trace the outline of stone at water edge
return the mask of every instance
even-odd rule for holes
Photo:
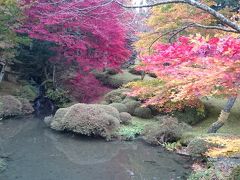
[[[0,158],[0,173],[1,173],[6,170],[7,166],[7,164],[4,159]]]
[[[44,118],[44,122],[49,128],[53,119],[53,116],[48,116]]]

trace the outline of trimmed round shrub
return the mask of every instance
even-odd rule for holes
[[[113,102],[111,103],[121,103],[122,102],[122,98],[119,96],[114,96],[116,97],[112,97],[111,101]]]
[[[108,105],[109,104],[105,101],[101,101],[100,104],[104,105]]]
[[[23,107],[21,102],[16,98],[15,97],[10,95],[5,95],[7,96],[1,96],[0,99],[0,117],[3,118],[7,117],[14,116],[22,115],[22,107]]]
[[[125,104],[119,103],[113,103],[109,104],[109,105],[117,109],[120,113],[123,112],[128,112],[127,106]]]
[[[114,76],[109,76],[108,78],[107,85],[113,88],[121,88],[119,87],[124,86],[122,85],[127,83],[127,81],[123,78],[117,78]]]
[[[126,112],[121,112],[120,115],[120,121],[121,123],[126,125],[131,124],[132,117],[131,114],[130,114]]]
[[[155,145],[159,145],[166,142],[170,142],[170,143],[178,141],[182,136],[183,132],[186,130],[184,125],[181,123],[179,123],[177,119],[172,117],[164,116],[165,120],[161,122],[159,122],[157,126],[153,127],[149,127],[145,129],[144,136],[145,141],[151,144]]]
[[[191,141],[190,142],[187,147],[187,150],[190,155],[195,156],[201,156],[205,153],[206,153],[208,149],[210,146],[210,144],[206,141],[204,139],[198,138],[196,138]]]
[[[108,104],[117,102],[121,102],[126,96],[126,94],[124,93],[128,92],[128,89],[118,89],[111,91],[105,95],[104,99]]]
[[[157,75],[154,73],[148,73],[149,76],[155,78],[157,78]]]
[[[17,98],[13,96],[9,95],[4,95],[6,96],[0,96],[0,118],[7,118],[13,116],[17,116],[21,115],[30,114],[34,111],[32,106],[27,99],[21,98]]]
[[[125,104],[127,108],[128,114],[129,112],[132,116],[133,115],[136,109],[137,108],[141,106],[141,102],[132,100],[129,101],[125,103]]]
[[[125,104],[130,101],[137,101],[139,99],[137,97],[127,96],[123,99],[122,103]]]
[[[105,70],[107,74],[111,75],[115,75],[119,73],[118,72],[116,69],[109,68],[105,68],[107,69]]]
[[[142,71],[140,71],[136,70],[133,66],[132,68],[129,68],[128,72],[135,75],[140,75],[144,72]]]
[[[146,107],[137,107],[134,111],[134,113],[133,114],[138,117],[146,119],[148,119],[152,118],[152,113],[150,108]]]
[[[120,118],[118,119],[119,115],[118,110],[110,106],[105,105],[93,104],[83,104],[79,103],[67,108],[62,108],[58,110],[52,120],[51,124],[51,128],[59,131],[63,131],[65,130],[79,134],[90,136],[93,135],[102,137],[108,140],[113,136],[114,136],[116,131],[119,127],[120,123]]]

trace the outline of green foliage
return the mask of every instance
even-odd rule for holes
[[[230,175],[229,180],[239,180],[240,178],[240,166],[236,166],[238,167],[235,167],[232,171]]]
[[[145,129],[146,126],[149,126],[154,127],[157,123],[158,122],[152,119],[145,120],[135,117],[133,117],[132,122],[131,124],[125,125],[121,125],[119,131],[117,133],[118,135],[123,137],[124,139],[128,140],[132,140],[137,136],[141,134],[142,134]]]
[[[68,95],[68,91],[66,91],[62,89],[55,89],[57,90],[48,89],[46,93],[47,96],[54,101],[55,104],[60,108],[66,107],[71,101],[70,100]]]
[[[188,180],[211,180],[215,179],[220,180],[225,180],[223,179],[227,177],[224,177],[224,176],[219,169],[217,169],[213,167],[211,168],[202,170],[195,172],[192,173],[188,178]]]
[[[186,107],[181,111],[177,111],[173,112],[173,115],[178,118],[178,120],[186,123],[192,125],[196,124],[201,121],[206,117],[206,111],[204,105],[205,104],[200,104],[202,105],[196,108],[192,107]]]
[[[181,141],[176,141],[178,142],[174,142],[172,143],[166,142],[162,144],[163,147],[170,151],[173,151],[181,148],[182,146],[180,142]]]
[[[179,141],[182,145],[187,146],[196,136],[200,136],[200,134],[195,135],[197,134],[193,134],[195,133],[191,131],[189,132],[184,132],[180,140]]]
[[[50,79],[52,76],[53,68],[53,64],[48,59],[55,55],[55,53],[49,49],[53,48],[54,44],[47,42],[40,41],[36,40],[32,40],[31,45],[21,45],[18,49],[18,55],[16,56],[16,60],[14,61],[15,65],[13,66],[13,70],[14,70],[21,73],[21,74],[20,78],[28,80],[33,80],[37,83],[40,84],[45,81]]]
[[[6,61],[8,61],[14,58],[16,52],[14,48],[20,43],[28,44],[29,40],[28,38],[21,37],[16,35],[15,29],[19,27],[21,23],[21,19],[23,16],[19,5],[17,1],[15,0],[1,0],[0,3],[0,59],[2,59]]]
[[[25,85],[21,87],[22,88],[16,90],[16,96],[23,98],[25,98],[29,100],[29,101],[33,101],[36,97],[37,95],[36,88],[30,85]]]

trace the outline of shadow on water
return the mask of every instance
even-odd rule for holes
[[[158,147],[152,147],[138,141],[132,142],[120,142],[118,141],[106,142],[100,139],[94,139],[87,137],[78,136],[68,133],[61,133],[55,132],[46,127],[41,120],[33,118],[27,118],[23,119],[12,119],[5,121],[0,124],[0,137],[1,153],[5,153],[5,156],[9,156],[8,161],[8,168],[0,176],[1,180],[88,180],[157,180],[186,179],[187,174],[191,171],[187,168],[191,165],[189,159],[172,153],[167,152]]]

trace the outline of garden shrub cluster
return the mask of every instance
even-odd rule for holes
[[[104,99],[106,103],[116,108],[120,112],[126,112],[134,116],[136,116],[142,118],[149,119],[153,117],[152,115],[152,111],[150,108],[146,107],[141,107],[142,104],[140,100],[139,102],[136,97],[131,97],[127,96],[127,94],[129,91],[130,90],[125,88],[121,88],[112,91],[106,94]]]

